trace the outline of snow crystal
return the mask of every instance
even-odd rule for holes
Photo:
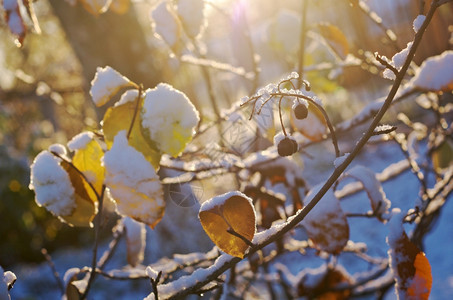
[[[423,15],[419,15],[414,19],[413,24],[413,30],[414,30],[416,34],[420,28],[425,20],[426,17]]]
[[[154,279],[154,281],[157,277],[159,272],[158,272],[151,267],[152,266],[147,266],[146,271],[146,273],[148,277]]]
[[[33,164],[31,166],[31,175],[29,188],[35,191],[36,196],[35,199],[38,205],[39,206],[43,206],[52,213],[57,216],[66,216],[71,214],[76,207],[74,189],[72,185],[68,174],[59,164],[59,159],[47,151],[42,151],[34,160]]]
[[[62,156],[66,155],[67,153],[66,149],[63,145],[59,144],[51,144],[48,149],[50,152],[54,152]]]
[[[126,103],[135,101],[137,99],[138,95],[138,90],[134,89],[130,89],[123,93],[119,101],[116,102],[114,106],[119,106]]]
[[[221,206],[230,198],[236,196],[243,198],[249,201],[252,207],[253,207],[253,200],[241,192],[239,191],[233,191],[220,195],[216,196],[204,202],[203,203],[200,208],[199,212],[205,211],[209,211],[213,209],[217,206]]]
[[[94,78],[91,82],[90,95],[91,95],[96,106],[101,106],[108,102],[112,96],[122,88],[124,87],[131,86],[132,82],[127,78],[109,66],[103,67],[105,68],[98,67]]]
[[[393,64],[394,62],[394,67],[399,70],[400,69],[402,68],[409,52],[412,46],[413,42],[409,42],[407,45],[407,47],[402,50],[394,55],[392,58]]]
[[[338,157],[334,160],[334,164],[335,168],[338,168],[342,163],[343,165],[343,163],[349,155],[351,153],[345,153],[345,154],[339,157]]]
[[[421,65],[414,76],[409,83],[419,88],[431,91],[447,91],[453,89],[453,50],[448,50],[439,55],[431,57],[425,60]]]
[[[164,40],[168,45],[172,48],[177,45],[180,38],[180,30],[178,22],[176,17],[173,13],[168,6],[167,1],[162,1],[151,13],[152,26],[157,36]]]
[[[68,148],[72,151],[79,150],[85,148],[88,143],[93,140],[94,136],[93,132],[86,131],[81,133],[80,133],[73,137],[68,143]]]
[[[206,25],[204,15],[204,0],[178,0],[177,3],[177,11],[180,19],[188,35],[192,37],[197,37],[202,31]]]
[[[151,140],[157,143],[158,147],[164,152],[174,155],[178,154],[186,145],[191,136],[194,134],[194,130],[199,121],[199,113],[184,93],[173,88],[171,85],[160,83],[156,88],[147,90],[141,113],[142,119],[142,125],[149,133]]]
[[[104,154],[103,162],[106,172],[105,183],[110,190],[111,194],[116,201],[119,213],[131,216],[135,219],[141,220],[145,222],[149,221],[153,224],[161,214],[161,208],[165,205],[162,195],[162,188],[158,178],[153,167],[145,158],[143,154],[128,144],[126,135],[126,131],[122,130],[116,134],[112,148]]]

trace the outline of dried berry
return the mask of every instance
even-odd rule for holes
[[[293,139],[288,137],[285,137],[279,142],[277,147],[278,151],[278,154],[281,156],[289,156],[293,154],[298,151],[298,146],[297,142]]]
[[[296,118],[300,120],[306,118],[308,114],[308,110],[306,105],[302,104],[297,104],[294,108],[294,113]]]

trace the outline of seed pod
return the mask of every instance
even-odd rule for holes
[[[302,104],[297,104],[294,108],[294,113],[296,118],[300,120],[305,119],[307,117],[308,113],[308,109],[306,105]]]
[[[295,153],[298,149],[298,145],[296,141],[292,138],[286,137],[279,142],[277,147],[278,151],[278,154],[281,156],[289,156]]]

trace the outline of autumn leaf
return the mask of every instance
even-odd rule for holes
[[[136,110],[137,103],[135,99],[138,97],[138,90],[128,90],[123,96],[127,93],[128,94],[133,96],[134,101],[125,101],[117,103],[115,106],[108,108],[104,116],[102,126],[107,147],[110,149],[113,144],[113,141],[118,132],[124,130],[128,131],[132,122],[134,114]],[[149,141],[145,140],[141,130],[140,122],[140,115],[137,113],[129,138],[129,144],[144,155],[146,159],[150,162],[156,170],[159,166],[161,154]],[[137,109],[141,109],[141,101]]]
[[[323,251],[334,254],[340,253],[349,239],[349,226],[347,222],[346,216],[341,208],[339,200],[335,196],[333,190],[329,189],[317,205],[312,209],[301,223],[307,231],[308,236],[313,242],[316,248]],[[307,196],[305,202],[309,202],[320,189],[323,185],[316,185]]]
[[[334,53],[344,60],[349,52],[349,44],[345,35],[337,26],[327,23],[322,23],[317,26],[321,35],[325,40]]]
[[[386,240],[390,247],[388,251],[391,269],[395,277],[396,281],[395,287],[397,295],[399,299],[429,299],[429,295],[432,287],[432,277],[430,264],[424,253],[414,244],[409,239],[402,226],[405,214],[398,209],[392,211],[393,215],[389,223],[389,235]]]
[[[237,191],[227,193],[213,198],[203,203],[199,212],[199,218],[204,230],[215,244],[223,251],[230,255],[242,258],[249,246],[242,238],[246,239],[251,242],[256,232],[256,220],[255,211],[251,199],[242,193]],[[228,232],[233,231],[243,237],[241,238]]]

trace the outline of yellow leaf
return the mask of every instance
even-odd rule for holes
[[[329,190],[320,201],[308,214],[302,222],[302,224],[306,230],[309,237],[318,249],[329,253],[336,254],[340,253],[349,239],[349,226],[347,222],[346,216],[341,208],[339,200],[336,198],[333,191]],[[313,188],[307,196],[306,201],[310,201],[313,196],[317,194],[322,185],[318,185]]]
[[[58,216],[64,220],[64,221],[73,226],[87,226],[92,227],[92,221],[97,211],[95,203],[97,199],[90,198],[90,197],[85,185],[85,181],[80,173],[77,172],[69,163],[65,161],[61,161],[61,166],[66,170],[68,174],[75,191],[75,199],[76,207],[71,215],[65,216]]]
[[[349,51],[349,45],[346,37],[342,31],[338,27],[328,23],[321,23],[323,24],[318,24],[318,28],[321,34],[328,44],[331,49],[342,59],[345,59]]]
[[[327,124],[321,111],[314,105],[309,102],[308,111],[308,116],[304,119],[301,120],[294,117],[294,112],[291,113],[291,122],[294,128],[302,134],[309,139],[313,141],[320,141],[323,137],[326,132],[327,128]]]
[[[242,258],[249,246],[243,239],[228,232],[228,230],[232,230],[244,238],[251,242],[256,232],[256,222],[255,211],[251,199],[245,195],[239,192],[231,192],[215,197],[203,203],[199,212],[199,217],[202,225],[205,231],[213,242],[223,251],[230,255]]]
[[[436,170],[440,170],[448,167],[452,164],[453,160],[453,143],[448,139],[446,139],[434,152],[433,150],[432,157],[433,165]]]
[[[117,14],[124,14],[129,10],[130,4],[130,0],[112,0],[112,2],[109,9]]]
[[[123,104],[111,107],[105,113],[103,121],[103,130],[106,143],[109,149],[112,146],[114,138],[119,131],[124,130],[128,130],[132,121],[136,106],[136,101],[128,102]],[[155,169],[158,169],[161,157],[161,153],[154,148],[145,140],[140,127],[140,115],[138,112],[129,138],[129,144],[144,155],[146,159],[150,162]],[[140,104],[139,109],[142,108]]]
[[[95,140],[89,141],[84,148],[76,150],[72,161],[73,165],[85,175],[95,189],[99,196],[101,193],[104,180],[104,168],[101,164],[101,158],[103,157],[104,153],[99,143]],[[96,195],[88,183],[84,179],[83,183],[90,199],[91,199],[94,203],[97,199]]]

